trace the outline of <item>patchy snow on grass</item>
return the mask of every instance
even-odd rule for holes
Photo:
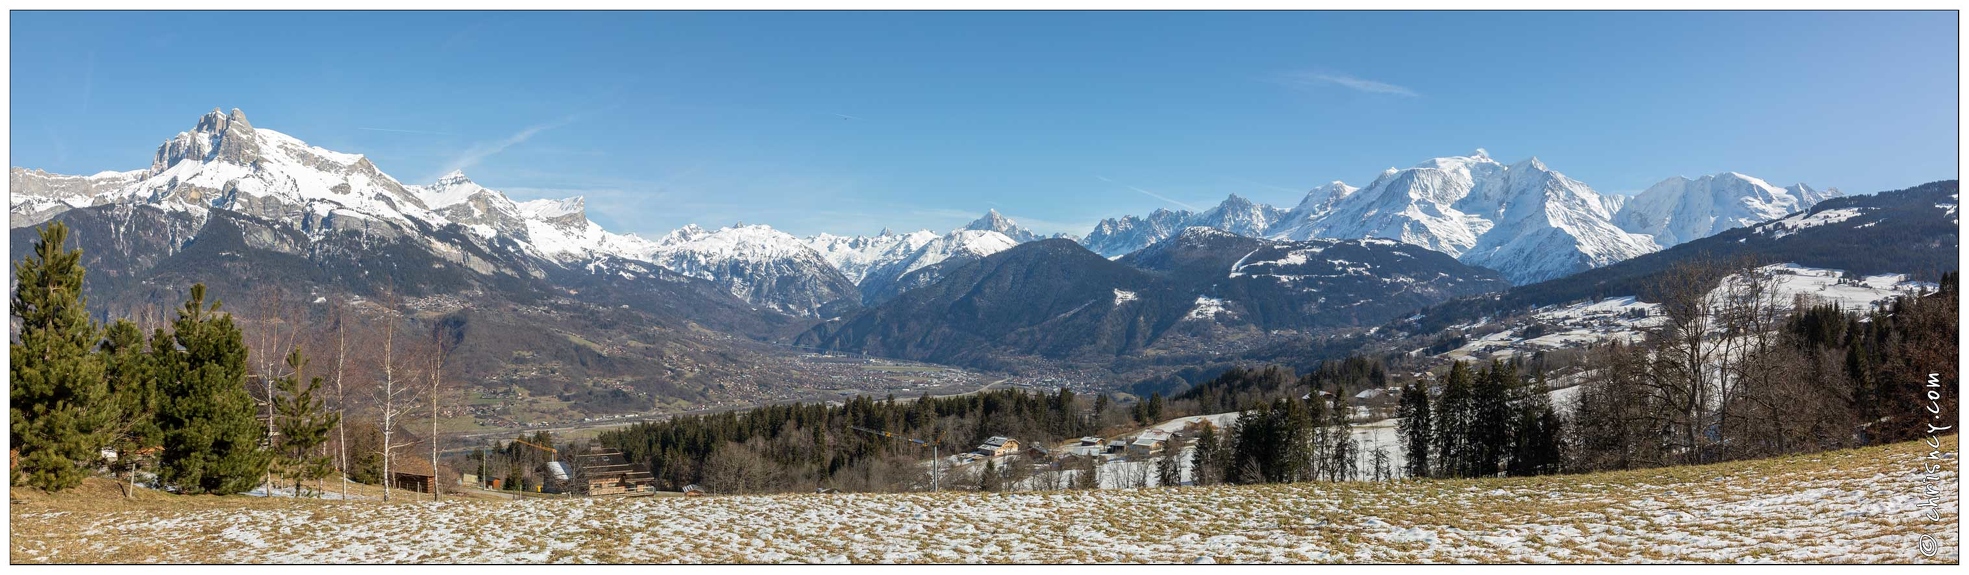
[[[199,499],[152,509],[88,512],[16,507],[11,516],[11,555],[15,563],[108,562],[429,563],[904,563],[1172,562],[1268,563],[1598,563],[1602,562],[1951,563],[1958,561],[1957,470],[1952,460],[1938,475],[1938,521],[1923,518],[1928,480],[1915,467],[1928,446],[1913,442],[1888,446],[1704,466],[1579,475],[1520,478],[1060,491],[740,496],[375,503],[300,500],[287,507],[266,499]],[[1941,540],[1939,555],[1924,558],[1916,546],[1924,535]],[[1953,454],[1957,437],[1947,436],[1943,449]]]

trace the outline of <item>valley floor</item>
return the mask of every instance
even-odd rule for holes
[[[1415,562],[1726,562],[1959,563],[1957,436],[1942,437],[1947,460],[1932,481],[1916,470],[1929,449],[1923,442],[1706,466],[1535,478],[984,494],[972,493],[749,496],[678,498],[409,502],[346,502],[237,497],[182,497],[154,494],[128,502],[75,494],[14,498],[11,563],[162,562],[712,562],[1338,562],[1342,563]],[[1923,518],[1924,487],[1938,488],[1939,521]],[[1931,559],[1917,549],[1923,534],[1939,539],[1939,552]]]

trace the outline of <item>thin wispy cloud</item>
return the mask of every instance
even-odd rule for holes
[[[475,165],[482,160],[527,141],[539,133],[566,125],[574,121],[576,117],[570,116],[553,122],[529,127],[502,139],[478,143],[456,156],[447,163],[446,172],[460,170]]]
[[[457,134],[443,132],[416,130],[366,127],[357,127],[358,130],[382,132],[418,134],[452,136]]]
[[[1196,207],[1186,203],[1131,185],[1114,181],[1103,176],[1096,175],[1095,177],[1101,181],[1118,185],[1137,192],[1193,211],[1198,209]]]
[[[1420,97],[1418,93],[1403,86],[1336,73],[1295,72],[1282,75],[1279,79],[1283,84],[1303,88],[1337,86],[1364,93],[1397,95],[1407,97]]]

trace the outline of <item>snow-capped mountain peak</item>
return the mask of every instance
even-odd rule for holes
[[[1385,238],[1417,245],[1456,256],[1466,263],[1499,269],[1515,282],[1523,283],[1562,275],[1655,250],[1647,239],[1606,224],[1612,203],[1586,185],[1552,170],[1536,157],[1506,166],[1480,148],[1471,155],[1432,158],[1405,169],[1388,169],[1363,189],[1351,190],[1340,184],[1312,193],[1268,235],[1277,239],[1302,240],[1314,238]]]
[[[1269,229],[1265,231],[1265,236],[1278,239],[1307,239],[1311,237],[1310,228],[1329,213],[1339,201],[1358,190],[1342,181],[1336,180],[1309,191],[1299,204],[1283,216]]]
[[[1044,238],[1017,225],[1015,221],[1005,217],[994,209],[990,209],[985,215],[960,229],[964,230],[987,231],[993,231],[998,232],[1019,242],[1033,241]]]
[[[1836,189],[1820,191],[1802,183],[1782,189],[1758,178],[1735,172],[1725,172],[1692,179],[1678,176],[1663,180],[1627,201],[1613,218],[1613,222],[1624,230],[1653,237],[1660,246],[1667,247],[1708,236],[1730,229],[1772,220],[1806,209],[1819,202],[1840,195]]]
[[[417,187],[418,195],[427,208],[436,210],[468,201],[475,195],[491,192],[470,179],[461,171],[454,170],[440,178],[430,186]]]
[[[841,300],[859,301],[854,284],[807,242],[766,225],[736,225],[712,231],[690,224],[672,232],[656,242],[648,258],[659,265],[684,275],[704,279],[725,286],[737,297],[795,315],[815,315],[824,305]]]
[[[577,196],[561,199],[544,199],[522,202],[518,204],[521,210],[529,215],[539,219],[552,220],[575,217],[585,221],[585,198]]]
[[[1190,227],[1211,227],[1241,235],[1261,237],[1289,216],[1286,210],[1255,202],[1234,193],[1214,207],[1201,213],[1179,210],[1156,209],[1146,217],[1130,216],[1102,220],[1082,242],[1090,250],[1113,259],[1171,237]]]
[[[202,114],[192,130],[177,134],[158,148],[149,169],[88,178],[53,175],[15,167],[10,177],[18,191],[13,206],[13,226],[32,225],[66,209],[109,203],[132,203],[203,214],[210,208],[222,208],[289,225],[316,238],[347,227],[365,233],[418,239],[476,269],[491,269],[447,240],[419,235],[426,229],[459,225],[482,241],[482,250],[516,249],[532,256],[576,269],[609,257],[648,262],[717,282],[739,297],[792,314],[812,314],[827,301],[854,297],[851,285],[798,239],[763,226],[745,226],[710,232],[690,225],[657,241],[607,231],[585,217],[585,200],[579,197],[516,202],[454,170],[427,186],[404,185],[379,170],[364,157],[314,147],[277,131],[253,127],[241,110]]]

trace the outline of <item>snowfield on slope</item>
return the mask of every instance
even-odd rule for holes
[[[927,493],[378,503],[276,500],[238,497],[173,500],[156,509],[93,511],[14,504],[11,528],[12,562],[538,563],[543,562],[719,563],[1106,562],[1482,562],[1527,563],[1651,562],[1782,562],[1947,563],[1958,562],[1956,436],[1947,436],[1941,447],[1951,457],[1932,478],[1916,471],[1928,448],[1921,442],[1708,466],[1536,478],[1007,493]],[[1923,518],[1924,487],[1937,486],[1939,521]],[[1940,554],[1924,558],[1916,547],[1924,534],[1940,540]]]
[[[1643,329],[1662,323],[1658,304],[1638,301],[1633,295],[1538,309],[1532,315],[1533,321],[1548,328],[1543,334],[1527,339],[1522,325],[1472,338],[1464,345],[1437,355],[1453,360],[1498,359],[1549,349],[1581,346],[1595,342],[1620,338],[1630,342],[1639,340]],[[1849,311],[1864,312],[1896,296],[1937,289],[1934,283],[1913,281],[1903,274],[1886,274],[1842,279],[1842,271],[1787,264],[1771,264],[1762,268],[1772,271],[1780,305],[1788,308],[1797,297],[1813,303],[1834,303]],[[1456,326],[1465,330],[1481,327],[1484,322]],[[1723,291],[1719,286],[1709,297],[1720,298]]]

